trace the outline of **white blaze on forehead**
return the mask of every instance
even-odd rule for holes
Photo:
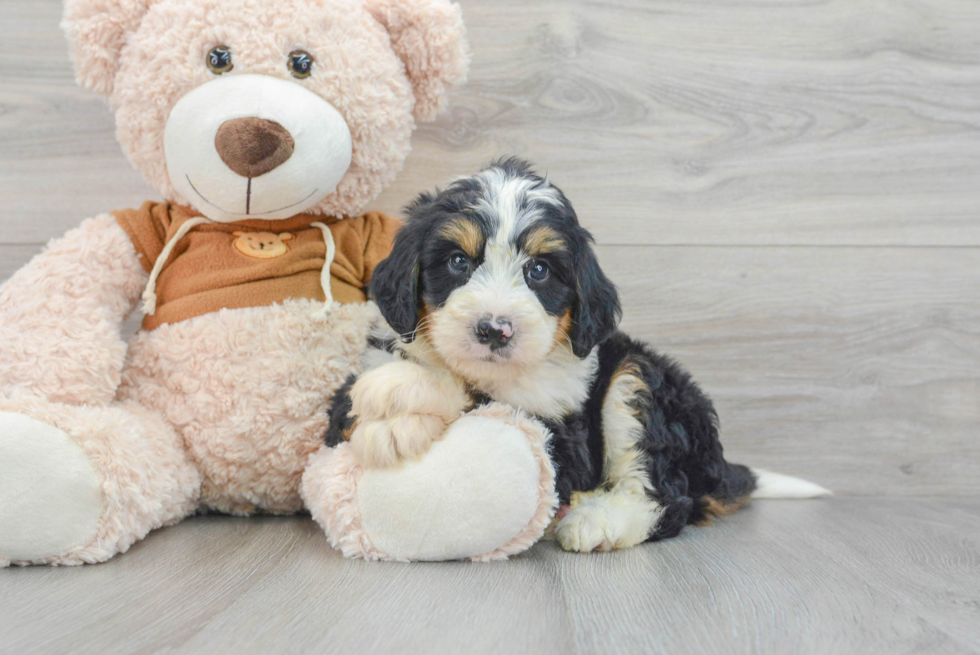
[[[557,192],[546,180],[542,182],[534,178],[509,175],[504,168],[492,168],[475,175],[481,186],[480,196],[472,208],[489,218],[494,231],[487,245],[512,253],[518,236],[531,225],[543,216],[544,203],[560,207],[561,201]]]
[[[527,258],[513,249],[489,242],[484,254],[484,260],[466,284],[458,290],[461,299],[468,298],[470,304],[474,306],[478,315],[508,316],[512,319],[532,313],[540,306],[524,281],[524,266]]]
[[[479,297],[487,313],[513,316],[528,315],[530,306],[540,310],[540,305],[527,287],[524,277],[524,267],[529,257],[516,248],[518,236],[543,216],[544,204],[559,205],[560,199],[555,189],[539,179],[512,175],[502,168],[492,168],[477,174],[476,178],[481,186],[480,195],[472,208],[488,219],[492,230],[485,247],[483,261],[466,285],[465,296]]]

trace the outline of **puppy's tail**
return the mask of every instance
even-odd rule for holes
[[[752,499],[805,499],[832,495],[831,491],[819,485],[797,477],[785,475],[761,469],[749,469],[755,481],[755,488],[751,495]]]
[[[830,491],[820,486],[802,479],[758,469],[751,469],[743,465],[724,462],[724,469],[717,488],[711,493],[695,499],[693,511],[686,522],[700,524],[709,522],[713,516],[725,516],[745,506],[749,499],[802,499],[831,495]],[[664,538],[677,533],[679,528],[673,534],[665,535],[659,534],[652,538]],[[672,527],[683,527],[683,521]],[[658,523],[658,534],[664,525]]]

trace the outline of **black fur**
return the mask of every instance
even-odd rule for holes
[[[405,208],[405,224],[396,235],[391,254],[375,268],[370,286],[371,296],[377,303],[387,323],[408,342],[413,340],[423,302],[439,307],[455,287],[465,283],[465,278],[453,278],[445,267],[432,265],[435,259],[443,261],[457,249],[456,245],[437,237],[438,230],[449,221],[464,214],[477,221],[486,236],[492,228],[486,221],[479,222],[480,217],[469,210],[469,206],[478,194],[479,187],[470,180],[460,180],[445,191],[434,194],[423,193],[412,203]]]
[[[388,338],[382,338],[371,334],[367,340],[367,347],[370,349],[379,350],[391,354],[395,353],[397,349],[397,344],[396,340]]]
[[[746,467],[725,462],[718,432],[718,417],[711,400],[680,365],[621,332],[616,332],[599,346],[599,370],[586,406],[586,415],[592,417],[590,440],[601,445],[601,408],[614,373],[626,364],[636,371],[647,389],[635,398],[635,409],[644,427],[644,436],[639,445],[645,456],[647,473],[654,489],[651,496],[666,508],[650,539],[660,539],[675,536],[685,524],[706,520],[705,497],[709,496],[725,506],[748,496],[755,487],[754,477]]]
[[[579,269],[577,297],[573,314],[573,326],[570,335],[574,354],[581,358],[589,354],[595,346],[604,341],[616,328],[621,317],[621,309],[617,290],[601,269],[591,247],[586,243],[578,254]]]
[[[556,489],[561,504],[568,504],[574,491],[594,489],[601,480],[602,454],[601,443],[598,449],[592,437],[594,433],[590,428],[587,413],[580,412],[565,417],[561,420],[555,420],[539,418],[552,434],[550,445],[550,453],[556,469]]]
[[[357,379],[357,375],[351,374],[335,394],[328,410],[329,426],[324,436],[324,440],[327,446],[334,447],[345,441],[345,435],[352,426],[355,418],[351,415],[352,405],[350,391]]]
[[[389,326],[404,338],[411,340],[418,323],[418,310],[420,303],[418,284],[420,262],[419,253],[415,245],[422,237],[426,226],[410,221],[399,230],[395,237],[392,251],[389,256],[375,267],[370,285],[371,296],[377,304]],[[424,194],[416,201],[416,206],[427,201],[429,197]]]
[[[452,291],[466,283],[474,270],[478,267],[482,259],[479,254],[475,259],[459,250],[458,245],[451,241],[429,235],[421,255],[422,264],[420,278],[420,300],[433,307],[442,307]],[[452,255],[460,258],[466,266],[465,270],[455,271],[446,263]]]

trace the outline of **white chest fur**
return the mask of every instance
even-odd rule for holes
[[[580,359],[562,349],[543,363],[512,377],[503,377],[490,383],[477,386],[495,400],[518,407],[531,414],[545,418],[556,419],[581,409],[586,400],[598,367],[597,351],[593,350],[586,358]]]

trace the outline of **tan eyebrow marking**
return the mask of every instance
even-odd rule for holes
[[[565,240],[559,233],[549,226],[541,226],[532,229],[525,241],[524,249],[528,255],[533,256],[557,252],[561,252],[567,250],[567,244]]]
[[[484,237],[479,227],[474,221],[467,219],[456,219],[443,226],[440,230],[440,235],[455,243],[472,258],[477,258],[484,243]]]

